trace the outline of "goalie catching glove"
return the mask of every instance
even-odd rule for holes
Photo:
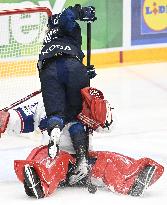
[[[86,87],[81,90],[81,92],[83,100],[82,107],[82,112],[77,116],[80,121],[85,125],[94,130],[95,130],[98,128],[102,127],[103,129],[106,128],[109,130],[110,126],[112,123],[113,122],[112,117],[111,107],[108,101],[104,99],[104,97],[103,93],[99,90],[95,88],[90,87]]]

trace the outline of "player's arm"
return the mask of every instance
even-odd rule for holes
[[[73,32],[77,27],[78,29],[78,24],[76,21],[76,20],[85,21],[94,21],[96,20],[95,13],[95,8],[90,6],[88,7],[81,7],[81,5],[77,4],[73,7],[71,6],[67,8],[59,15],[56,14],[51,16],[48,22],[48,26],[49,28],[53,28],[58,25],[59,25],[59,28],[65,32],[69,32],[69,33]]]

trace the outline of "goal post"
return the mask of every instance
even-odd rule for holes
[[[0,13],[0,110],[4,108],[35,91],[40,89],[40,82],[39,80],[37,66],[36,66],[38,58],[42,45],[42,44],[47,28],[48,17],[52,15],[52,13],[49,8],[45,7],[36,7],[32,8],[27,8],[8,10],[1,10]]]

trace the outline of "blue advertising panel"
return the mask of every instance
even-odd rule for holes
[[[134,45],[152,44],[155,43],[167,43],[167,0],[132,0],[131,3],[131,10],[132,8],[131,17],[132,26],[131,29],[131,44]]]

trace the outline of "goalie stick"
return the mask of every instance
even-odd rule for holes
[[[41,93],[41,90],[37,90],[39,91],[36,91],[19,100],[13,103],[7,107],[4,108],[0,110],[1,111],[5,111],[6,112],[11,109],[19,105],[24,102],[37,95]]]

